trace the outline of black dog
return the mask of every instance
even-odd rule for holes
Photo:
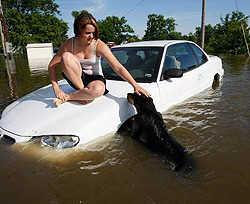
[[[171,165],[173,170],[177,171],[183,167],[188,154],[187,150],[175,140],[166,128],[162,116],[156,109],[152,98],[148,98],[143,94],[140,96],[134,93],[128,93],[127,99],[130,103],[134,105],[137,111],[137,114],[128,119],[119,129],[118,132],[121,132],[128,128],[130,129],[129,134],[130,132],[131,137],[136,138],[143,142],[151,149],[164,155],[164,156]]]

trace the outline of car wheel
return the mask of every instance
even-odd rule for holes
[[[221,75],[217,74],[214,76],[213,85],[212,83],[212,87],[215,91],[219,86],[220,84],[220,76]]]

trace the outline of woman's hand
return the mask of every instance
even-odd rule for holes
[[[56,98],[60,99],[62,102],[66,102],[67,100],[67,95],[60,89],[58,89],[54,91],[55,93]]]
[[[151,97],[151,95],[144,89],[138,85],[134,87],[134,92],[139,95],[143,94],[148,97]]]
[[[151,97],[151,95],[144,89],[138,85],[134,79],[123,65],[119,62],[105,43],[99,40],[98,43],[97,48],[97,52],[98,56],[102,56],[109,64],[115,72],[134,87],[134,92],[139,95],[143,94],[148,97]]]

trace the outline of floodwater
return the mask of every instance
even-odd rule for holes
[[[225,73],[223,82],[217,90],[210,88],[191,98],[175,106],[163,113],[163,117],[171,133],[180,143],[191,151],[197,163],[197,168],[194,172],[187,174],[180,174],[172,171],[169,165],[160,157],[136,141],[124,135],[111,134],[96,142],[85,147],[79,147],[75,149],[60,150],[29,143],[11,145],[5,144],[0,144],[0,203],[134,203],[214,203],[250,203],[250,118],[250,93],[250,60],[242,56],[222,56]],[[0,113],[10,103],[20,97],[49,83],[47,70],[30,70],[26,59],[20,56],[15,59],[9,72],[4,68],[4,58],[0,62]]]

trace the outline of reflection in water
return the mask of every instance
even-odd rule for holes
[[[18,99],[18,97],[16,89],[17,85],[16,84],[16,68],[14,59],[12,55],[10,55],[6,58],[5,59],[5,66],[7,73],[8,79],[8,83],[10,90],[10,95],[14,100],[17,99]]]
[[[5,61],[4,56],[0,57],[0,114],[6,106],[18,98],[23,96],[44,86],[49,84],[50,82],[48,75],[48,71],[47,66],[43,66],[39,68],[35,69],[36,68],[30,69],[29,66],[28,61],[26,57],[22,55],[14,55],[9,61]],[[62,78],[58,68],[58,79]]]
[[[38,199],[40,203],[249,203],[250,179],[250,161],[249,114],[250,66],[245,57],[227,57],[222,58],[225,71],[223,82],[217,89],[208,89],[197,95],[171,108],[163,113],[164,120],[171,133],[180,143],[191,151],[197,161],[197,172],[192,175],[180,175],[172,171],[170,166],[143,145],[129,137],[113,134],[86,146],[80,146],[74,149],[60,150],[42,146],[38,143],[32,143],[16,144],[12,146],[0,144],[0,201],[4,203],[32,203]],[[18,59],[16,69],[17,95],[22,96],[49,83],[47,72],[34,74],[30,71],[26,60]],[[7,81],[7,75],[0,74],[0,108],[2,111],[11,96]]]
[[[37,70],[47,70],[48,68],[49,63],[51,60],[51,58],[40,58],[42,59],[37,58],[33,59],[32,58],[28,60],[29,68],[32,70],[30,71]]]

